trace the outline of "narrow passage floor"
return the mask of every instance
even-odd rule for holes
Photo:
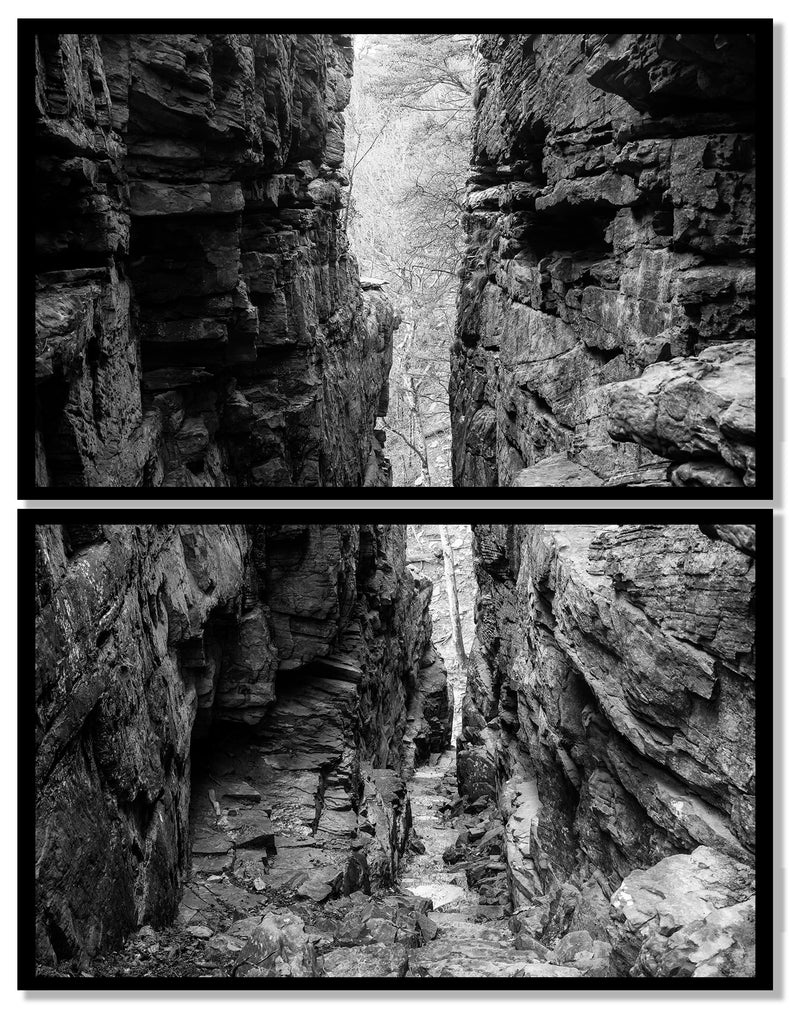
[[[504,828],[495,805],[459,799],[454,748],[433,757],[408,780],[412,828],[398,878],[383,886],[362,878],[363,890],[346,891],[348,849],[366,853],[373,866],[375,850],[364,838],[402,827],[402,819],[387,817],[383,809],[398,804],[397,777],[387,771],[368,773],[368,797],[355,810],[341,798],[343,766],[328,774],[318,762],[305,723],[317,721],[305,695],[320,692],[312,679],[308,690],[297,685],[279,710],[277,722],[255,746],[217,749],[193,782],[192,865],[174,925],[156,930],[147,925],[130,938],[123,950],[93,962],[93,974],[126,977],[384,977],[445,978],[582,977],[575,968],[550,962],[550,951],[512,930]],[[326,707],[335,707],[338,724],[346,694],[343,680],[321,680],[324,725],[332,723]],[[321,802],[317,809],[312,794],[315,771],[320,776]],[[336,731],[335,747],[342,748],[339,728],[322,730],[323,736]],[[285,735],[302,738],[302,744],[282,742]]]

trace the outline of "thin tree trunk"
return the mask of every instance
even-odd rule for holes
[[[421,553],[423,547],[422,538],[417,532],[415,526],[412,524],[408,524],[407,529],[413,537],[415,543],[418,547]]]
[[[465,671],[467,664],[467,658],[464,646],[457,594],[457,588],[453,553],[446,526],[439,525],[443,555],[445,580],[448,598],[450,616],[455,647],[461,670]]]
[[[349,177],[349,182],[348,191],[345,198],[345,207],[343,213],[343,221],[342,226],[344,232],[347,232],[351,204],[353,191],[353,177],[352,173]]]
[[[410,372],[407,359],[403,380],[406,403],[409,407],[416,430],[419,444],[417,449],[420,459],[422,474],[425,486],[432,486],[432,481],[429,462],[429,453],[420,404],[419,387]],[[413,342],[416,331],[416,326],[414,323],[409,341]]]

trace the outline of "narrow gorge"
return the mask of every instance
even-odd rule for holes
[[[394,463],[397,486],[512,487],[755,487],[756,174],[757,40],[753,33],[508,34],[354,37],[347,34],[154,34],[40,34],[31,40],[29,172],[34,186],[33,223],[23,251],[35,289],[35,430],[27,430],[31,487],[242,488],[391,486]],[[364,45],[357,96],[349,119],[350,157],[344,151],[355,47]],[[348,230],[370,275],[361,278]],[[362,91],[377,88],[377,107]]]
[[[424,563],[429,547],[409,556],[405,525],[140,525],[56,524],[50,515],[35,528],[36,977],[67,986],[70,979],[123,978],[131,988],[147,979],[326,979],[553,979],[585,985],[590,979],[750,978],[755,971],[755,530],[732,525],[474,525],[475,629],[457,742],[453,738],[453,692],[433,634],[432,582],[408,568]],[[462,587],[468,587],[463,560],[464,526],[456,535]]]

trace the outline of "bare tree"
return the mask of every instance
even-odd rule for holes
[[[423,35],[377,35],[357,37],[357,56],[351,102],[347,116],[346,172],[348,177],[346,220],[353,248],[363,276],[385,278],[388,296],[400,313],[402,327],[395,335],[390,406],[384,424],[390,436],[388,451],[398,484],[451,486],[451,444],[449,424],[449,356],[454,330],[458,267],[462,256],[462,202],[467,172],[472,116],[471,36]]]
[[[464,645],[458,601],[453,552],[446,525],[439,525],[441,539],[444,567],[444,571],[454,643],[459,664],[462,671],[466,671],[467,663],[467,658]]]

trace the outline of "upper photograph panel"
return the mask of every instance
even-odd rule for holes
[[[567,497],[626,489],[636,496],[720,494],[767,498],[772,495],[771,224],[771,22],[654,22],[681,31],[611,32],[606,21],[566,22],[579,32],[496,32],[540,26],[537,22],[314,22],[321,33],[279,31],[310,23],[248,22],[234,26],[278,31],[207,32],[222,22],[162,22],[20,22],[20,286],[20,490],[23,497],[206,492],[263,497],[332,489],[337,497],[384,488],[448,497],[455,490],[520,497],[563,487]],[[760,182],[757,216],[755,181],[757,124]],[[757,381],[755,354],[757,325],[762,338]]]

